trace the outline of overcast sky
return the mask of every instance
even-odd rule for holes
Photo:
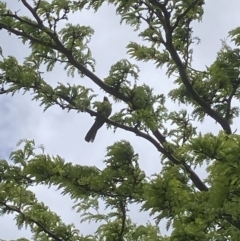
[[[105,127],[100,130],[94,143],[88,143],[84,141],[85,134],[95,119],[87,114],[63,111],[57,106],[49,109],[44,113],[38,102],[31,101],[32,95],[17,94],[13,97],[9,95],[0,97],[0,159],[8,159],[10,152],[15,150],[17,142],[21,139],[34,139],[37,144],[44,144],[47,153],[51,155],[59,155],[69,162],[87,165],[95,165],[100,168],[104,167],[103,160],[106,153],[106,147],[117,141],[124,139],[131,142],[135,150],[139,155],[141,168],[149,175],[161,170],[160,155],[152,145],[131,133],[119,130],[115,133]],[[101,78],[106,77],[111,65],[124,58],[129,58],[126,54],[126,45],[131,41],[139,41],[137,34],[131,27],[119,23],[120,18],[116,16],[114,8],[106,5],[97,13],[86,11],[70,17],[70,22],[89,25],[96,29],[90,45],[96,62],[96,74]],[[201,69],[213,62],[221,45],[220,39],[226,38],[229,30],[239,26],[240,0],[220,0],[216,1],[207,1],[203,22],[194,24],[195,35],[201,37],[201,44],[196,47],[194,57],[194,67]],[[67,197],[61,197],[60,192],[53,188],[49,190],[42,186],[34,188],[40,201],[44,201],[53,211],[59,214],[66,223],[75,223],[83,234],[89,234],[95,231],[96,225],[79,224],[79,215],[71,211],[72,203]],[[140,81],[144,82],[153,87],[157,93],[167,94],[172,87],[172,83],[165,75],[163,70],[156,69],[152,63],[138,63],[141,70]],[[0,36],[0,45],[5,56],[12,55],[21,60],[28,54],[28,50],[15,36],[9,36],[2,30]],[[55,86],[57,82],[86,85],[94,88],[99,95],[98,100],[102,99],[104,92],[91,83],[91,79],[68,78],[60,64],[52,72],[46,75],[46,80]],[[11,216],[0,217],[0,239],[16,239],[21,237],[32,238],[28,230],[17,230]],[[146,213],[139,214],[138,207],[133,206],[130,213],[134,222],[146,223],[150,218]],[[212,120],[208,119],[203,125],[199,123],[199,129],[203,132],[213,131],[217,132],[219,128]],[[7,1],[14,5],[13,9],[18,10],[22,13],[26,12],[23,6],[16,5],[16,1]],[[206,175],[203,170],[197,169],[198,173],[203,179]],[[177,107],[168,100],[168,107],[172,110]],[[161,233],[166,234],[165,225],[161,225]]]

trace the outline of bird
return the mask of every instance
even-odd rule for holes
[[[101,116],[97,116],[94,123],[88,132],[85,137],[85,141],[88,142],[92,142],[94,141],[98,130],[102,127],[105,122],[105,121]],[[105,95],[102,103],[104,104],[96,112],[107,118],[111,115],[112,109],[112,107],[107,97]]]

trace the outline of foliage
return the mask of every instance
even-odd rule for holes
[[[26,17],[9,9],[6,3],[0,0],[0,29],[18,37],[32,51],[21,64],[14,56],[4,56],[4,50],[0,49],[0,74],[1,94],[14,94],[20,90],[33,93],[33,99],[39,102],[46,110],[55,104],[64,109],[88,113],[94,117],[100,114],[93,110],[101,104],[93,100],[96,95],[92,90],[80,85],[66,85],[59,83],[55,88],[45,81],[40,70],[43,66],[48,72],[53,71],[56,62],[62,63],[69,76],[87,77],[111,96],[113,101],[122,103],[123,108],[105,120],[109,127],[122,129],[133,133],[151,143],[162,156],[162,171],[148,178],[138,165],[138,156],[129,142],[125,140],[119,141],[108,147],[105,161],[105,168],[101,170],[93,166],[72,165],[59,156],[52,157],[44,153],[44,148],[36,146],[34,141],[20,140],[21,148],[11,153],[11,162],[0,160],[0,211],[2,215],[14,213],[18,229],[26,226],[31,229],[34,240],[104,240],[108,241],[141,240],[185,241],[190,240],[239,240],[240,232],[240,200],[239,155],[240,136],[230,128],[235,118],[239,116],[240,82],[240,26],[232,30],[228,34],[236,47],[230,47],[224,40],[215,61],[203,71],[196,70],[191,67],[193,55],[192,43],[199,43],[200,39],[195,36],[191,25],[195,21],[200,21],[204,13],[204,0],[136,0],[108,0],[68,0],[34,1],[20,0],[29,13]],[[129,55],[139,61],[152,61],[158,69],[166,65],[168,77],[175,77],[175,88],[170,91],[167,97],[179,103],[185,109],[170,112],[165,105],[166,97],[164,93],[154,94],[152,88],[146,84],[142,85],[138,83],[140,68],[128,59],[123,59],[112,65],[108,75],[103,81],[95,73],[95,62],[89,46],[94,30],[90,27],[66,22],[70,13],[80,13],[84,9],[92,9],[97,12],[104,3],[113,4],[122,21],[136,29],[145,45],[130,41],[127,47]],[[85,236],[79,233],[73,224],[64,224],[59,216],[51,211],[47,206],[37,200],[30,187],[40,185],[55,186],[75,202],[74,209],[82,216],[82,222],[99,222],[99,226],[95,233]],[[148,223],[142,225],[134,224],[128,214],[129,204],[141,204],[141,210],[147,210],[156,219],[156,224]],[[219,133],[199,133],[194,123],[203,121],[207,115],[223,128]],[[163,218],[167,219],[167,229],[172,228],[171,236],[161,236],[158,224]],[[207,165],[208,178],[204,181],[195,173],[194,168],[203,164]],[[99,200],[104,202],[107,209],[103,214],[99,212]],[[171,129],[166,128],[166,122],[172,123]],[[192,111],[187,110],[186,105],[192,106]]]

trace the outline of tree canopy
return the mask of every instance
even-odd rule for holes
[[[47,155],[44,151],[44,147],[36,145],[34,141],[19,140],[19,148],[11,153],[10,160],[0,160],[0,211],[1,215],[14,214],[17,228],[29,227],[33,235],[33,240],[73,241],[78,240],[134,241],[153,240],[172,241],[203,240],[240,240],[240,179],[239,175],[240,161],[240,135],[231,127],[239,114],[240,84],[240,27],[230,30],[228,38],[232,41],[233,48],[224,40],[213,63],[202,70],[192,68],[194,45],[200,42],[199,37],[194,35],[193,23],[201,20],[204,14],[205,0],[129,0],[125,1],[115,0],[48,0],[20,0],[28,14],[23,15],[8,8],[8,4],[0,0],[0,29],[21,40],[23,44],[29,46],[30,54],[21,62],[14,56],[5,56],[2,48],[0,52],[0,95],[15,94],[21,89],[26,93],[32,93],[33,97],[46,110],[54,105],[69,111],[83,112],[95,117],[103,118],[110,130],[123,129],[152,144],[161,156],[162,171],[150,177],[139,167],[138,156],[132,145],[127,139],[117,141],[107,148],[103,170],[93,166],[76,165],[65,161],[63,157]],[[113,5],[122,23],[129,25],[139,33],[139,37],[145,44],[131,42],[127,45],[128,59],[122,59],[112,65],[106,78],[102,79],[95,72],[96,64],[89,45],[95,30],[91,27],[72,23],[67,19],[72,12],[80,14],[83,9],[99,10],[106,3]],[[81,234],[73,224],[65,224],[57,214],[53,212],[43,203],[38,201],[30,186],[41,185],[54,186],[61,190],[63,195],[68,195],[75,203],[74,210],[80,214],[83,222],[100,222],[97,231],[86,236]],[[98,109],[102,107],[101,103],[94,98],[99,94],[83,85],[59,84],[54,87],[44,79],[42,71],[53,72],[55,64],[60,62],[70,77],[87,78],[106,92],[112,104],[121,102],[121,109],[112,113],[109,118],[102,116]],[[151,85],[139,83],[140,67],[130,59],[145,62],[149,61],[158,68],[166,67],[166,78],[173,77],[175,86],[169,93],[155,93]],[[141,211],[149,211],[157,223],[142,225],[133,222],[128,214],[129,204],[141,204]],[[198,129],[196,123],[202,123],[208,115],[222,128],[218,133],[201,133]],[[162,236],[158,223],[163,219],[167,220],[167,228],[172,230],[170,236]],[[204,180],[195,172],[195,168],[202,165],[207,165],[208,177]],[[167,110],[166,98],[179,103],[179,109],[174,111]],[[99,212],[99,200],[104,202],[106,209],[104,213]],[[171,122],[171,129],[166,125]]]

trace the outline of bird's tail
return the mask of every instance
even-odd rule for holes
[[[96,136],[98,129],[105,123],[102,121],[95,121],[93,125],[88,132],[85,137],[85,141],[89,142],[93,142]]]

